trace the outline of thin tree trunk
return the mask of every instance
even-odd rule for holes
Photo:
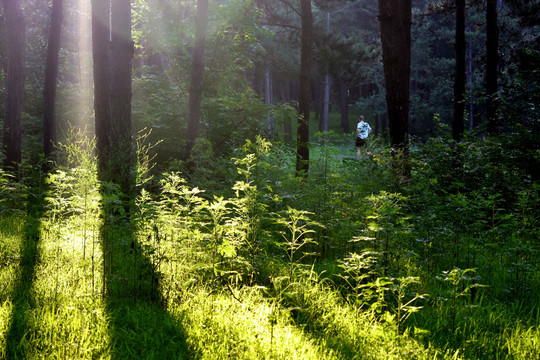
[[[208,23],[208,0],[197,0],[197,13],[195,23],[195,41],[192,58],[191,79],[189,98],[189,108],[187,132],[186,160],[190,157],[192,149],[199,134],[200,121],[201,115],[201,105],[203,86],[203,82],[205,58],[205,52],[206,38]]]
[[[348,89],[346,85],[343,81],[341,81],[340,86],[340,97],[341,119],[341,125],[342,129],[345,134],[349,133],[349,122],[348,115],[349,117],[348,100]]]
[[[468,129],[471,130],[474,128],[474,108],[473,93],[472,89],[474,88],[473,79],[473,68],[472,47],[470,44],[467,44],[468,50],[468,59],[467,80],[469,88],[469,125]]]
[[[43,146],[45,158],[50,158],[57,142],[56,121],[55,109],[58,68],[58,64],[60,45],[60,41],[63,13],[63,0],[53,0],[48,42],[47,59],[45,72],[44,95],[44,117],[43,121],[44,131]]]
[[[497,133],[498,129],[497,116],[497,91],[498,73],[497,69],[498,65],[498,36],[497,13],[497,0],[487,0],[486,21],[486,71],[485,78],[487,98],[487,127],[488,133],[492,135]]]
[[[298,118],[296,172],[297,176],[306,176],[309,169],[309,128],[310,106],[310,78],[312,50],[312,13],[310,0],[300,0],[302,33],[301,36],[301,56],[300,65],[299,88],[299,114]]]
[[[455,56],[456,62],[454,88],[454,108],[452,128],[453,140],[458,141],[463,140],[464,127],[465,97],[466,65],[466,51],[465,28],[465,0],[456,0],[456,15],[455,50]]]
[[[330,91],[331,79],[329,74],[328,73],[325,75],[324,82],[324,97],[323,101],[322,124],[322,131],[327,132],[329,129],[329,121],[330,99]]]
[[[324,77],[324,92],[322,118],[322,125],[320,130],[326,132],[329,130],[329,122],[330,100],[331,78],[329,72],[329,63],[326,66],[326,73]],[[327,11],[327,31],[330,32],[330,21],[331,13]]]
[[[14,170],[21,161],[21,117],[24,94],[24,90],[25,72],[24,68],[25,56],[25,24],[18,0],[3,0],[4,12],[7,34],[7,41],[8,59],[3,134],[4,168]]]
[[[265,104],[269,106],[273,105],[273,88],[271,72],[268,67],[265,71],[264,84]],[[268,137],[272,137],[274,133],[274,119],[272,115],[268,113],[267,117],[266,122],[267,133]]]

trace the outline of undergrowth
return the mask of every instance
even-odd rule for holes
[[[136,197],[126,204],[117,184],[99,182],[92,142],[82,134],[74,134],[62,148],[64,162],[47,175],[39,172],[20,181],[0,172],[0,358],[62,358],[85,359],[135,358],[160,359],[487,359],[532,359],[540,356],[540,326],[538,252],[538,184],[498,150],[499,143],[472,141],[457,145],[438,140],[412,148],[412,180],[403,186],[393,180],[391,155],[379,142],[372,142],[359,158],[336,138],[325,134],[313,152],[313,162],[308,179],[294,178],[294,154],[284,145],[273,145],[261,138],[245,144],[221,172],[230,174],[230,187],[205,192],[204,181],[217,185],[206,173],[187,176],[177,171],[151,175],[147,144],[140,153]]]

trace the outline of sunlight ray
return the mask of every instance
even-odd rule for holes
[[[92,58],[91,53],[91,2],[88,0],[76,0],[78,11],[78,69],[79,89],[77,99],[77,105],[76,118],[75,123],[71,126],[82,129],[86,128],[89,134],[94,134],[94,126],[92,114],[93,110]]]

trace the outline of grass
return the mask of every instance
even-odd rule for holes
[[[81,169],[67,169],[50,184],[46,196],[28,196],[27,211],[4,210],[0,215],[0,359],[390,359],[534,359],[540,356],[540,307],[533,301],[500,301],[490,288],[476,287],[480,281],[473,270],[455,270],[437,274],[421,263],[432,261],[425,241],[408,235],[420,235],[406,214],[406,197],[388,192],[394,187],[386,153],[379,151],[376,140],[368,146],[369,156],[357,159],[346,141],[334,146],[323,143],[311,150],[314,157],[311,178],[301,184],[283,176],[283,161],[267,157],[259,165],[243,159],[245,181],[226,199],[215,198],[190,188],[173,174],[164,180],[162,191],[141,194],[130,216],[123,213],[113,192]],[[532,276],[519,282],[524,289],[535,284],[535,264],[526,272]],[[293,208],[305,209],[300,222],[289,222]],[[308,226],[309,232],[292,231],[288,226]],[[323,250],[324,262],[312,254]],[[293,234],[294,240],[285,249],[281,248]],[[36,185],[28,193],[44,193]],[[493,281],[492,286],[504,289],[504,285]],[[426,254],[414,253],[420,245]]]

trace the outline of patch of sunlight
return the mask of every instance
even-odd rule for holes
[[[97,215],[79,215],[66,218],[54,224],[48,223],[45,219],[40,232],[40,241],[38,247],[38,261],[36,265],[32,292],[33,306],[27,311],[26,332],[20,344],[27,358],[37,358],[45,354],[54,358],[87,359],[98,359],[110,357],[109,321],[102,295],[103,281],[103,259],[99,237],[99,227],[100,221]]]
[[[24,234],[24,228],[25,222],[21,220],[21,216],[3,214],[0,218],[0,300],[0,304],[12,297],[13,287],[18,279],[20,272],[19,264],[22,256],[22,250]]]
[[[52,358],[73,359],[98,359],[109,358],[110,343],[108,321],[104,304],[99,297],[92,298],[88,297],[77,297],[70,299],[65,299],[57,304],[51,303],[32,309],[28,315],[27,325],[27,331],[22,341],[22,345],[27,358],[38,358],[46,354]]]
[[[331,349],[324,348],[319,340],[311,336],[293,324],[292,319],[277,314],[272,304],[256,296],[241,303],[227,295],[219,294],[212,295],[202,292],[188,301],[170,309],[183,319],[183,326],[186,331],[187,342],[194,353],[202,359],[217,359],[224,358],[247,359],[336,359],[341,358]]]
[[[504,347],[508,349],[509,354],[515,359],[540,359],[540,326],[533,326],[525,329],[522,325],[518,325],[514,328],[505,329],[505,333],[508,333],[506,343]]]
[[[5,359],[7,356],[6,352],[7,342],[7,334],[12,320],[14,288],[21,275],[20,261],[22,256],[21,252],[24,235],[24,228],[25,222],[21,220],[21,216],[13,215],[3,214],[0,218],[0,316],[0,359]]]
[[[8,299],[9,300],[3,300],[0,304],[0,359],[7,359],[6,349],[7,345],[7,334],[11,321],[13,306],[12,302]]]

